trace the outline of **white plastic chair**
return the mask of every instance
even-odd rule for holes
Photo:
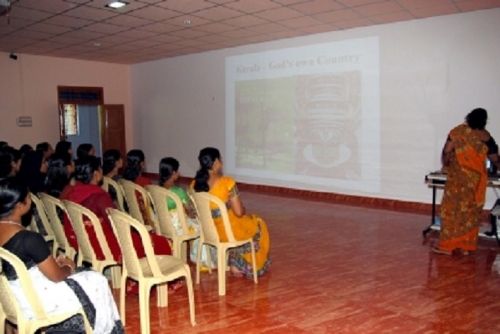
[[[11,288],[6,276],[2,273],[0,276],[0,302],[1,306],[0,315],[0,333],[5,333],[5,320],[17,325],[17,334],[33,334],[38,330],[61,322],[79,314],[83,317],[85,326],[86,333],[93,333],[83,309],[73,312],[66,312],[55,314],[47,314],[44,309],[40,300],[41,297],[34,287],[31,278],[25,265],[18,257],[0,246],[0,259],[7,262],[14,268],[24,293],[35,315],[31,320],[22,313],[20,305]],[[42,296],[49,299],[52,296]]]
[[[198,212],[200,225],[202,230],[202,236],[200,239],[197,255],[196,274],[196,283],[199,284],[200,280],[200,264],[201,250],[204,243],[216,247],[217,251],[218,285],[219,295],[222,296],[226,294],[226,281],[227,259],[226,255],[228,249],[238,247],[250,243],[252,255],[253,278],[256,285],[258,283],[256,267],[256,261],[254,244],[252,239],[240,240],[236,240],[233,233],[225,203],[217,197],[206,192],[197,192],[193,194]],[[212,215],[211,204],[213,203],[220,212],[228,242],[221,242]]]
[[[120,184],[111,178],[109,177],[104,176],[103,179],[102,189],[109,193],[110,193],[110,189],[114,189],[113,190],[116,195],[117,206],[121,211],[126,212],[126,211],[124,203],[124,193],[123,189]]]
[[[66,214],[68,213],[63,203],[58,199],[45,193],[40,193],[39,196],[44,205],[52,228],[54,232],[55,239],[57,243],[58,248],[54,251],[54,255],[57,255],[58,250],[62,249],[66,256],[72,260],[75,260],[75,256],[77,255],[77,251],[70,245],[65,233],[64,229],[63,224],[59,216],[58,210]],[[81,262],[77,258],[77,265],[81,265]],[[56,244],[54,242],[54,247]]]
[[[99,218],[90,210],[76,203],[66,200],[62,200],[65,206],[69,215],[71,224],[76,235],[80,253],[79,258],[81,262],[85,261],[91,264],[92,268],[97,272],[104,273],[104,270],[110,266],[112,287],[116,289],[120,287],[120,264],[114,259],[103,231]],[[104,256],[104,259],[98,259],[88,236],[83,217],[88,218],[87,222],[91,224],[97,238],[100,247]]]
[[[187,260],[186,243],[192,240],[199,238],[199,233],[190,231],[187,222],[187,217],[182,203],[179,197],[173,192],[157,185],[147,185],[146,189],[150,195],[156,209],[160,232],[164,236],[172,240],[173,248],[173,255],[181,259],[186,262]],[[172,221],[172,217],[168,209],[167,199],[172,199],[176,205],[176,209],[180,224],[182,228],[182,234],[179,235],[176,230]]]
[[[173,256],[167,255],[155,255],[153,249],[150,237],[144,225],[139,222],[127,214],[115,209],[108,208],[107,213],[119,241],[122,252],[123,261],[123,265],[120,296],[120,312],[122,321],[125,325],[125,292],[127,276],[138,282],[139,286],[139,297],[140,319],[141,334],[150,334],[150,326],[149,301],[150,291],[153,286],[158,285],[158,306],[168,306],[168,299],[167,282],[177,279],[185,276],[188,293],[191,325],[195,326],[195,318],[194,295],[190,270],[188,265],[181,260]],[[138,231],[141,239],[147,257],[139,259],[133,245],[131,234],[133,230]]]

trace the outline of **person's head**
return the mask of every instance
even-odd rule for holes
[[[159,167],[159,183],[161,186],[165,186],[165,183],[169,182],[170,185],[172,185],[176,182],[180,175],[178,169],[179,171],[179,161],[172,157],[166,157],[160,160]]]
[[[29,211],[31,207],[31,198],[28,196],[29,192],[27,186],[19,182],[14,178],[7,178],[0,180],[0,220],[12,220],[17,221],[21,219],[21,217]]]
[[[10,146],[6,146],[3,150],[8,154],[10,155],[11,159],[11,170],[9,176],[14,176],[18,174],[20,170],[23,156],[24,156],[21,152],[21,151],[14,148]]]
[[[13,174],[13,159],[12,155],[8,152],[7,147],[4,147],[0,149],[0,178],[5,178]]]
[[[47,171],[47,162],[43,158],[43,152],[32,151],[27,153],[22,162],[21,167],[18,174],[20,180],[26,184],[29,188],[31,192],[36,193],[43,191],[44,186],[45,174]]]
[[[116,149],[110,149],[106,151],[105,151],[103,155],[103,174],[107,177],[110,173],[115,174],[110,176],[116,176],[114,175],[118,174],[118,170],[123,167],[123,160],[120,151]]]
[[[33,151],[33,149],[31,145],[27,144],[23,144],[19,149],[19,150],[21,157],[23,157],[29,152]]]
[[[69,184],[71,176],[75,169],[73,160],[69,153],[64,154],[54,154],[49,158],[48,162],[48,166],[46,180],[46,189],[47,193],[55,197],[59,197],[64,188]]]
[[[98,185],[102,180],[102,176],[103,176],[101,167],[101,163],[100,159],[94,156],[88,156],[80,159],[76,160],[75,165],[75,175],[74,173],[75,180],[81,182],[85,184],[91,184]]]
[[[54,150],[51,145],[47,142],[41,142],[36,145],[36,151],[41,151],[43,154],[45,159],[48,159],[54,152]]]
[[[68,153],[71,155],[73,154],[72,147],[72,143],[68,141],[62,140],[56,144],[55,151],[55,153],[59,154],[60,153]]]
[[[483,130],[486,127],[488,115],[486,110],[482,108],[476,108],[471,111],[466,117],[466,122],[469,127],[473,129]]]
[[[132,149],[127,154],[127,160],[125,170],[123,176],[126,180],[134,181],[141,175],[144,169],[145,163],[145,156],[142,150],[136,149]]]
[[[77,159],[79,159],[88,156],[95,156],[95,149],[92,144],[88,143],[83,143],[78,146],[76,156],[77,154]]]
[[[215,148],[211,147],[206,147],[200,151],[198,158],[200,168],[197,172],[195,178],[195,183],[194,187],[196,191],[200,192],[209,190],[208,181],[210,174],[222,174],[222,169],[223,167],[219,150]]]

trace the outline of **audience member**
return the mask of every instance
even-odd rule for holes
[[[32,151],[27,153],[22,162],[21,167],[17,176],[20,181],[29,188],[32,193],[36,194],[45,190],[45,180],[47,169],[47,162],[43,158],[43,152]]]
[[[99,273],[79,268],[75,272],[75,264],[69,259],[62,256],[54,258],[43,237],[37,233],[26,230],[21,223],[21,217],[29,212],[31,203],[27,187],[19,183],[13,177],[0,181],[0,246],[11,252],[25,263],[43,308],[49,315],[66,312],[77,311],[83,307],[94,333],[124,333],[124,331],[107,279]],[[20,312],[29,318],[33,317],[33,311],[26,301],[26,296],[14,270],[8,263],[3,263],[3,270],[13,291],[21,306]],[[79,315],[47,329],[47,332],[61,333],[76,332],[83,333],[85,329],[83,319]]]
[[[72,143],[68,141],[64,140],[60,140],[56,145],[55,149],[55,153],[59,154],[64,153],[68,153],[72,156],[73,156],[72,145]]]
[[[48,160],[51,155],[54,154],[54,150],[50,144],[51,143],[45,142],[41,142],[36,145],[36,151],[41,151],[43,154],[45,160]]]
[[[123,174],[123,178],[131,181],[143,187],[151,184],[151,179],[147,178],[142,175],[145,167],[145,156],[142,150],[136,149],[132,149],[127,154],[127,160],[125,170]]]
[[[92,144],[88,143],[83,143],[78,146],[76,156],[77,154],[77,159],[80,159],[89,156],[95,156],[96,152],[95,153],[95,149]]]
[[[48,194],[57,198],[59,198],[62,192],[66,186],[70,183],[71,177],[75,170],[75,164],[68,152],[65,154],[54,154],[49,158],[48,163],[47,175],[45,183],[46,188],[45,189]]]
[[[123,168],[123,160],[120,151],[116,149],[110,149],[105,151],[103,155],[103,172],[104,176],[110,177],[112,179],[116,181],[121,177],[119,173],[120,169]]]
[[[19,151],[22,159],[27,153],[34,151],[31,145],[27,144],[23,144],[19,149]]]
[[[229,218],[234,236],[237,240],[243,240],[252,238],[255,245],[257,274],[262,275],[268,271],[270,263],[269,256],[270,242],[269,235],[266,223],[258,215],[246,215],[244,206],[240,198],[236,183],[233,178],[223,175],[223,165],[219,151],[216,148],[208,147],[201,150],[198,157],[200,168],[197,172],[193,184],[194,190],[198,192],[208,192],[222,200],[227,205]],[[229,263],[231,272],[237,276],[244,276],[251,279],[253,274],[251,250],[248,246],[241,246],[230,251],[229,256]],[[228,241],[220,212],[212,211],[213,216],[219,236],[221,241]]]
[[[114,208],[115,206],[109,194],[103,190],[100,186],[103,176],[99,158],[91,156],[76,160],[75,173],[75,184],[67,186],[61,195],[62,199],[70,200],[83,206],[95,213],[102,223],[102,228],[108,242],[109,247],[115,260],[121,262],[121,254],[118,242],[112,228],[106,213],[106,209],[110,207]],[[169,245],[167,239],[151,232],[151,236],[156,254],[171,254],[171,250]],[[103,259],[104,256],[92,227],[86,226],[90,241],[98,259]],[[78,249],[76,237],[72,228],[66,217],[64,224],[66,234],[72,246]],[[139,235],[135,233],[132,236],[137,253],[139,257],[144,257],[145,255]]]
[[[186,215],[186,222],[191,233],[197,233],[200,227],[196,215],[196,211],[190,198],[185,189],[176,183],[180,176],[179,169],[180,166],[178,160],[172,157],[166,157],[161,160],[159,166],[159,185],[171,191],[177,195],[183,204]],[[184,234],[176,204],[171,198],[167,198],[167,205],[171,218],[173,224],[178,235]],[[215,248],[205,245],[203,248],[201,259],[204,267],[216,267],[217,254]],[[197,258],[198,240],[195,240],[192,245],[190,253],[191,261],[196,262]],[[207,255],[207,251],[210,251],[210,257]],[[209,263],[209,257],[212,261]]]

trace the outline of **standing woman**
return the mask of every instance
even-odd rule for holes
[[[488,179],[485,161],[488,157],[497,164],[498,154],[488,154],[488,146],[491,146],[492,138],[485,128],[487,121],[487,113],[485,109],[476,108],[467,115],[465,122],[450,131],[442,155],[443,168],[447,171],[447,180],[441,205],[441,215],[442,221],[439,244],[433,251],[440,254],[451,255],[454,250],[461,250],[463,254],[468,255],[470,251],[475,251],[477,247],[477,240],[479,228],[479,220],[485,200],[485,196]]]
[[[0,246],[17,256],[26,266],[40,300],[44,309],[49,315],[58,313],[79,310],[82,306],[95,333],[123,333],[123,327],[118,315],[117,309],[106,278],[102,275],[93,271],[83,271],[75,272],[75,264],[67,258],[61,256],[56,259],[51,254],[50,250],[42,236],[35,232],[26,230],[21,223],[21,217],[29,212],[31,203],[27,187],[12,178],[0,180]],[[20,311],[29,318],[33,316],[33,311],[27,301],[20,283],[12,267],[8,264],[4,264],[3,269],[16,298],[20,304]],[[67,333],[72,332],[84,332],[83,318],[75,316],[54,327],[49,328],[47,332]]]
[[[258,215],[249,215],[245,214],[245,209],[242,202],[234,179],[228,176],[223,176],[223,166],[219,152],[216,148],[208,147],[201,150],[198,157],[200,168],[196,174],[193,187],[196,192],[208,192],[225,202],[228,207],[228,214],[234,236],[237,240],[253,239],[256,255],[257,275],[262,275],[268,271],[270,263],[269,256],[270,242],[269,235],[266,223]],[[244,276],[251,279],[253,276],[251,255],[251,251],[249,245],[245,245],[231,250],[229,256],[229,263],[231,272],[235,275],[240,276]],[[213,210],[212,213],[221,241],[228,241],[220,213]]]

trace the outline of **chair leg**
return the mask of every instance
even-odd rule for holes
[[[197,250],[196,269],[196,284],[200,284],[200,275],[201,257],[201,253],[203,245],[203,241],[202,238],[200,238],[198,244]]]
[[[252,259],[253,277],[254,283],[257,284],[258,282],[256,264],[256,258],[255,249],[253,241],[250,242],[251,248]]]
[[[117,289],[120,288],[121,274],[121,267],[117,265],[110,267],[111,273],[111,284],[113,289]]]
[[[125,326],[126,315],[125,310],[125,301],[126,289],[127,275],[127,271],[124,269],[122,273],[120,291],[120,299],[119,303],[120,309],[120,315],[123,325]]]
[[[186,273],[185,278],[186,276],[186,282],[188,293],[189,304],[190,312],[190,321],[192,326],[196,326],[195,315],[194,292],[193,289],[191,274],[189,266],[186,263],[184,266]]]
[[[150,334],[150,324],[149,303],[149,299],[151,286],[150,285],[139,282],[139,298],[140,318],[140,322],[141,334]]]
[[[160,307],[168,307],[168,284],[166,283],[162,284],[157,285],[157,306]]]
[[[3,315],[3,312],[0,308],[0,332],[1,334],[5,333],[5,327],[6,317],[4,313]]]
[[[217,249],[218,257],[218,284],[219,296],[224,296],[226,293],[226,269],[227,265],[226,260],[226,254],[227,250],[225,248],[221,247]]]

